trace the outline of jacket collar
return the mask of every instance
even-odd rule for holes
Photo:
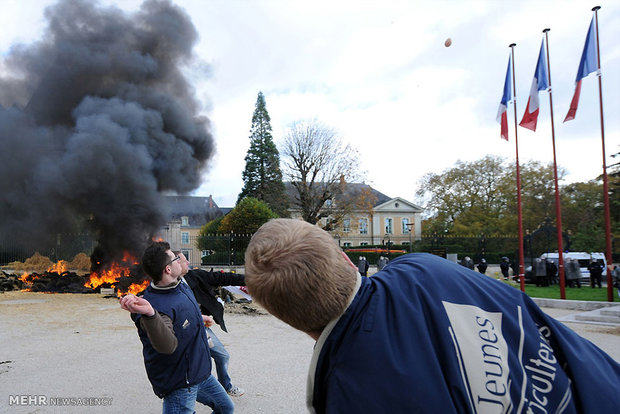
[[[151,287],[156,290],[163,291],[168,291],[173,289],[177,287],[181,282],[181,278],[180,278],[175,281],[165,286],[156,286],[154,282],[151,282]]]

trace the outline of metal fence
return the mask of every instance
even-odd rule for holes
[[[96,242],[90,234],[76,233],[66,234],[58,234],[55,241],[49,243],[36,245],[17,244],[6,240],[0,240],[0,265],[4,266],[12,262],[22,262],[31,257],[37,252],[43,256],[48,257],[51,261],[56,262],[60,260],[70,261],[79,253],[84,253],[90,256],[96,246]]]
[[[518,246],[518,238],[514,236],[467,236],[434,235],[423,237],[417,240],[395,242],[390,239],[384,239],[378,244],[369,244],[367,238],[347,237],[346,245],[340,237],[333,238],[348,254],[354,262],[360,256],[365,256],[371,264],[375,264],[380,255],[388,256],[390,259],[409,252],[428,252],[445,256],[446,254],[455,253],[460,258],[469,255],[476,263],[483,257],[490,263],[499,263],[501,256],[515,257]],[[245,251],[251,238],[249,234],[232,234],[206,236],[204,248],[198,249],[198,237],[191,237],[180,246],[180,250],[184,252],[190,261],[190,266],[243,266]],[[30,247],[18,246],[13,243],[0,241],[0,265],[6,265],[15,261],[23,262],[37,252],[53,261],[64,260],[71,261],[77,253],[91,254],[97,243],[89,234],[59,234],[54,242],[46,246]],[[535,257],[544,252],[542,250],[526,255]]]

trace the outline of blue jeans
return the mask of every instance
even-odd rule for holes
[[[230,357],[223,344],[210,328],[206,328],[207,332],[213,342],[214,346],[210,349],[210,353],[215,363],[218,381],[227,392],[232,386],[231,379],[228,373],[228,365]]]
[[[165,396],[163,402],[162,414],[194,414],[195,402],[197,401],[212,408],[214,413],[221,414],[228,414],[234,412],[234,405],[231,399],[216,379],[211,374],[209,377],[202,382],[194,386],[181,388],[174,391]]]

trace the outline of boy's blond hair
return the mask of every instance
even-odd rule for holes
[[[252,297],[272,314],[295,328],[305,332],[320,332],[328,322],[343,313],[353,292],[357,280],[356,271],[346,260],[341,249],[327,232],[304,221],[292,219],[273,219],[261,226],[252,238],[245,255],[246,284]]]

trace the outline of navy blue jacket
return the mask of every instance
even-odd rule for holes
[[[161,398],[173,391],[181,388],[195,385],[206,379],[211,373],[211,359],[202,317],[198,305],[190,288],[184,283],[179,283],[174,289],[154,289],[151,285],[146,289],[143,298],[148,300],[155,310],[170,317],[173,323],[174,332],[178,342],[177,348],[171,355],[161,354],[154,349],[146,333],[139,324],[141,315],[131,314],[138,329],[139,336],[143,344],[143,354],[147,375],[152,385],[155,394]]]
[[[620,395],[616,391],[620,382],[620,365],[597,347],[543,312],[529,297],[513,287],[433,255],[425,254],[410,254],[394,260],[371,278],[361,278],[361,285],[351,304],[339,320],[328,326],[317,343],[309,380],[309,402],[317,413],[465,413],[510,412],[617,413],[620,406]]]

